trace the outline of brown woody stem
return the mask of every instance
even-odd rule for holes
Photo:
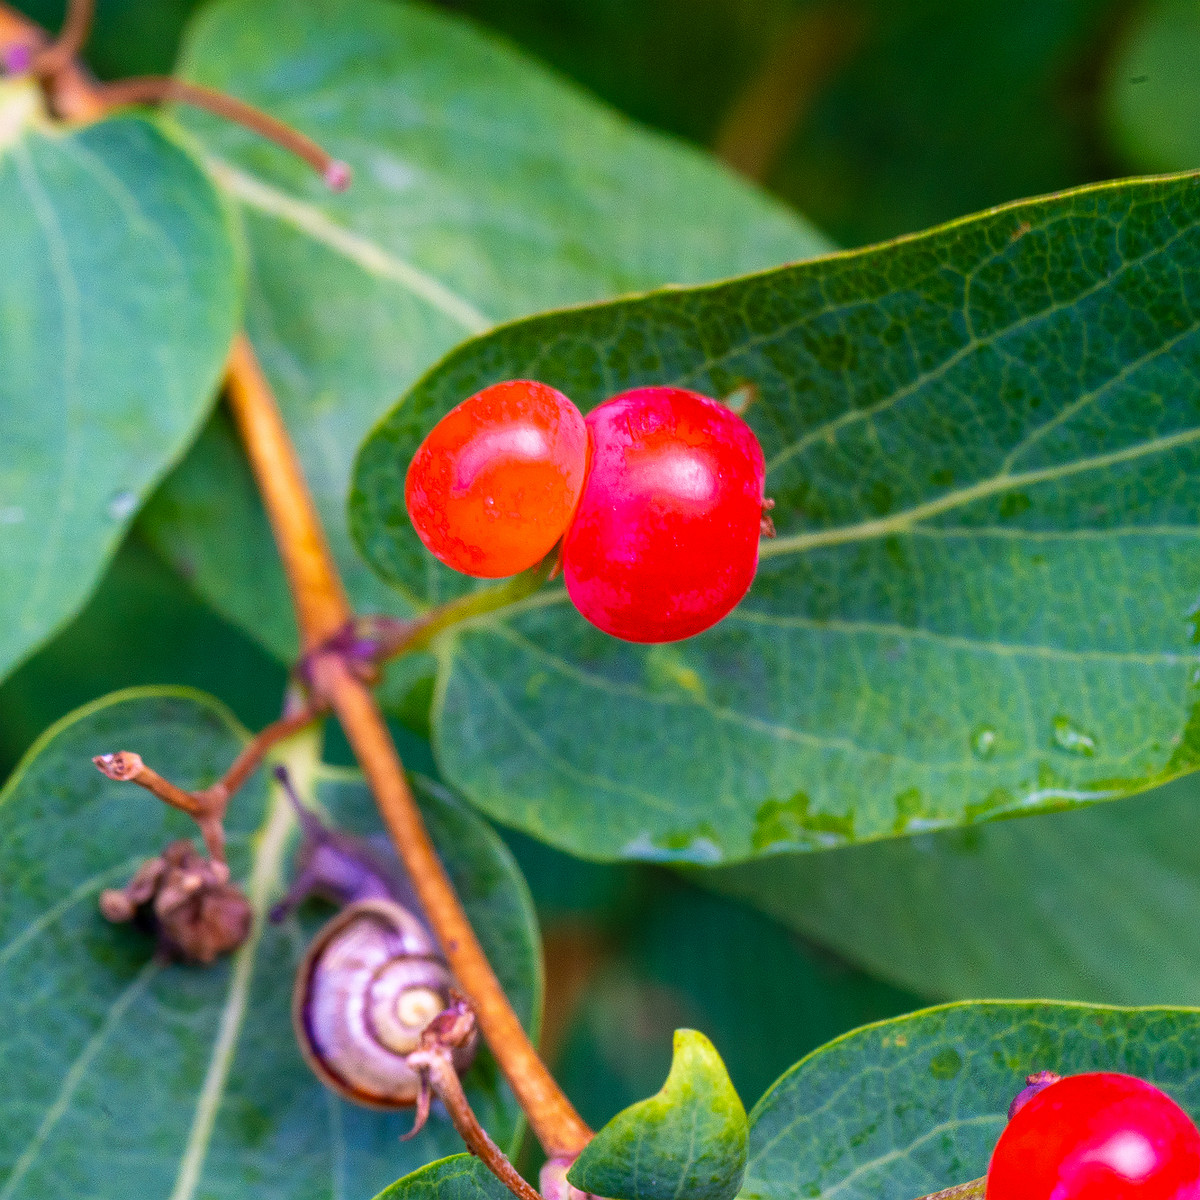
[[[480,1030],[509,1081],[537,1137],[549,1155],[578,1154],[592,1134],[548,1071],[513,1011],[475,935],[425,829],[386,724],[368,688],[341,655],[318,652],[352,619],[349,606],[310,494],[276,403],[246,338],[238,338],[229,365],[229,401],[276,537],[293,597],[305,650],[314,653],[309,667],[318,695],[327,700],[337,715],[371,787],[386,824],[454,974],[477,1014]]]
[[[195,820],[211,857],[217,863],[225,863],[225,855],[223,821],[227,800],[220,800],[183,790],[146,765],[136,753],[121,751],[93,757],[93,762],[104,775],[117,782],[132,782],[144,788],[164,802],[188,814]]]
[[[98,86],[97,91],[102,101],[109,107],[139,104],[181,103],[200,108],[245,127],[296,155],[314,168],[334,191],[344,191],[350,184],[350,171],[346,164],[335,159],[311,138],[255,107],[219,91],[166,76],[147,76],[131,78]]]
[[[57,39],[35,55],[30,69],[42,78],[51,79],[73,63],[85,44],[91,29],[95,7],[94,0],[69,0],[64,23]]]
[[[273,746],[297,732],[323,714],[324,707],[309,705],[283,717],[260,731],[237,757],[223,777],[210,787],[192,792],[180,788],[146,765],[138,754],[124,751],[94,757],[93,762],[101,772],[114,781],[136,783],[166,803],[185,812],[195,819],[213,861],[225,863],[223,821],[231,798],[247,780]]]
[[[199,794],[204,797],[210,797],[227,807],[228,802],[259,766],[269,751],[278,743],[290,737],[323,715],[327,710],[323,705],[315,704],[305,706],[277,720],[260,731],[242,751],[219,781]]]

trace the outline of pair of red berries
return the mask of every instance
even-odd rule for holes
[[[542,561],[562,538],[562,567],[568,594],[582,616],[607,633],[634,642],[667,642],[691,636],[718,622],[744,597],[755,575],[764,507],[764,456],[754,433],[733,410],[698,393],[671,387],[643,387],[614,396],[584,417],[564,394],[539,382],[516,380],[488,387],[452,409],[427,436],[411,462],[406,479],[406,502],[411,521],[425,546],[444,564],[474,577],[497,578],[516,574]]]
[[[986,1200],[1200,1200],[1200,1132],[1182,1109],[1162,1091],[1147,1082],[1128,1075],[1100,1072],[1067,1077],[1037,1076],[1012,1105],[1010,1119],[993,1152],[987,1177]]]

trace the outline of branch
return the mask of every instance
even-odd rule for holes
[[[94,0],[68,0],[66,16],[58,38],[48,46],[37,53],[31,64],[31,71],[45,79],[52,79],[72,64],[84,47],[91,29],[95,7]]]
[[[190,815],[196,822],[212,860],[216,863],[226,864],[223,820],[227,802],[214,802],[194,793],[183,790],[146,765],[138,754],[126,751],[94,756],[92,761],[100,772],[113,781],[136,783],[164,802]]]
[[[387,727],[371,693],[342,655],[319,652],[321,647],[348,625],[352,613],[282,417],[245,336],[236,342],[229,366],[229,401],[271,522],[291,589],[305,650],[314,653],[308,664],[318,695],[327,699],[339,719],[376,798],[377,804],[457,981],[476,1012],[480,1029],[548,1155],[577,1155],[592,1135],[542,1061],[511,1007],[464,912],[427,833]]]
[[[208,788],[190,792],[180,788],[146,765],[138,754],[126,751],[95,756],[92,761],[102,773],[114,781],[136,783],[164,802],[190,815],[196,821],[213,861],[224,865],[225,859],[223,822],[230,800],[260,764],[270,749],[322,715],[326,711],[323,705],[306,705],[266,727],[244,748],[222,778]]]
[[[841,0],[813,7],[805,5],[784,29],[726,115],[715,136],[713,152],[750,179],[761,180],[770,175],[820,91],[859,43],[865,24],[862,11]]]
[[[590,1139],[591,1132],[554,1080],[516,1017],[475,935],[428,836],[385,722],[366,686],[338,656],[317,656],[312,665],[314,678],[343,725],[374,792],[382,814],[454,974],[478,1015],[479,1027],[548,1156],[576,1156]],[[227,376],[229,401],[275,535],[296,610],[305,652],[315,651],[345,628],[353,615],[286,427],[247,339],[239,335],[232,349]],[[44,33],[0,0],[0,52],[15,45],[44,45]],[[61,74],[82,80],[79,88],[68,91],[60,112],[85,120],[104,110],[98,89],[73,67]],[[141,778],[178,799],[190,796],[143,765]]]
[[[32,74],[41,80],[55,112],[74,120],[93,120],[122,105],[173,102],[199,107],[243,126],[296,155],[318,172],[333,191],[344,191],[352,180],[349,166],[331,156],[311,138],[257,108],[223,92],[170,77],[147,76],[100,84],[82,70],[76,60],[90,28],[95,0],[71,0],[60,38],[49,43],[44,31],[0,0],[0,71],[10,74]]]
[[[202,109],[249,129],[299,157],[319,173],[333,191],[345,191],[351,180],[350,168],[345,163],[335,159],[311,138],[250,104],[217,90],[165,76],[143,76],[97,86],[97,91],[103,103],[108,107],[138,104],[182,103]]]
[[[508,1158],[480,1125],[463,1090],[454,1062],[454,1050],[473,1040],[475,1021],[471,1009],[459,997],[422,1033],[418,1049],[407,1055],[407,1063],[419,1074],[421,1085],[416,1124],[404,1140],[418,1133],[428,1116],[430,1095],[435,1093],[445,1106],[456,1129],[467,1146],[519,1200],[542,1200],[538,1193],[516,1170]]]

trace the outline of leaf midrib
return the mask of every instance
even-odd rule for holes
[[[256,956],[263,932],[270,896],[278,888],[288,836],[294,822],[290,809],[277,788],[273,786],[268,814],[254,859],[246,894],[254,914],[251,935],[236,954],[227,997],[221,1013],[216,1037],[170,1200],[193,1200],[200,1181],[207,1152],[215,1127],[217,1114],[236,1052],[240,1031],[246,1015]]]
[[[411,294],[453,321],[469,334],[481,334],[491,329],[495,323],[471,303],[437,278],[366,237],[335,222],[316,206],[289,195],[214,155],[206,155],[204,161],[215,181],[227,194],[258,212],[283,222],[369,274],[385,278],[401,285]]]

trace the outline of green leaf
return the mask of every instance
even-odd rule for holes
[[[633,384],[681,384],[720,397],[746,385],[759,389],[746,414],[765,448],[779,539],[765,544],[756,582],[744,603],[716,629],[683,643],[649,648],[621,644],[587,627],[557,588],[465,628],[442,646],[433,736],[442,774],[494,817],[586,857],[632,856],[709,862],[845,844],[1121,796],[1195,767],[1200,746],[1190,724],[1196,700],[1197,509],[1200,501],[1200,288],[1191,267],[1200,251],[1200,182],[1187,176],[1103,186],[993,211],[917,237],[717,285],[544,315],[463,345],[424,379],[363,444],[350,501],[354,532],[369,562],[407,594],[439,597],[474,584],[432,563],[404,516],[403,472],[422,434],[461,397],[500,378],[534,376],[564,390],[585,409]]]
[[[432,1163],[396,1181],[377,1196],[375,1200],[509,1200],[510,1192],[488,1169],[481,1161],[470,1154],[459,1153]]]
[[[846,1200],[907,1200],[983,1176],[1012,1098],[1023,1088],[1025,1075],[1043,1069],[1065,1074],[1096,1070],[1118,1071],[1148,1079],[1169,1093],[1195,1118],[1200,1114],[1200,1012],[1194,1009],[1118,1009],[1027,1002],[965,1004],[929,1010],[858,1030],[820,1049],[787,1072],[752,1110],[749,1159],[741,1195],[744,1200],[795,1200],[800,1197]]]
[[[731,1200],[737,1194],[746,1164],[747,1130],[746,1113],[716,1049],[702,1033],[683,1028],[675,1032],[671,1071],[659,1093],[622,1111],[600,1130],[569,1170],[568,1182],[587,1193],[626,1200]]]
[[[184,76],[251,101],[310,135],[354,168],[354,185],[343,195],[333,194],[302,164],[239,127],[189,112],[179,115],[203,145],[211,171],[242,212],[251,256],[247,327],[280,402],[354,602],[360,610],[405,609],[362,565],[346,533],[344,507],[353,456],[369,428],[404,389],[461,338],[522,314],[670,283],[695,283],[816,253],[827,244],[800,219],[693,150],[638,129],[507,45],[458,19],[415,6],[360,0],[326,0],[298,5],[285,0],[226,0],[207,9],[192,28],[181,68]],[[235,456],[226,424],[213,424],[197,449],[204,462],[169,482],[150,515],[152,535],[174,562],[192,567],[195,586],[223,612],[285,657],[294,651],[291,615],[276,579],[274,550],[244,471],[231,477],[221,465]]]
[[[144,497],[195,436],[214,393],[238,316],[240,275],[225,207],[195,161],[151,121],[123,116],[69,130],[52,127],[42,113],[39,89],[28,81],[0,81],[0,340],[0,561],[0,678],[81,607]]]
[[[281,892],[294,823],[286,802],[256,777],[230,807],[230,862],[259,915],[252,938],[233,959],[207,969],[160,964],[144,934],[104,922],[95,905],[100,889],[124,882],[138,864],[174,837],[195,835],[187,820],[136,788],[112,784],[96,773],[89,756],[118,748],[135,749],[185,787],[211,784],[247,739],[222,709],[198,692],[145,689],[115,695],[79,711],[46,734],[0,796],[0,984],[7,1015],[0,1037],[0,1068],[6,1099],[0,1130],[0,1194],[5,1200],[169,1196],[176,1200],[267,1191],[299,1200],[372,1195],[400,1173],[461,1146],[447,1119],[436,1116],[413,1142],[399,1143],[413,1114],[380,1114],[338,1101],[311,1076],[296,1047],[290,1019],[291,984],[308,935],[329,913],[315,908],[278,926],[262,924],[263,913]],[[432,834],[501,981],[526,1026],[536,1026],[541,982],[536,930],[526,889],[496,835],[446,792],[422,785],[419,797]],[[316,794],[340,825],[360,834],[379,833],[367,790],[351,772],[319,766],[311,735],[289,743],[283,753],[301,790]],[[483,1053],[465,1080],[472,1104],[492,1136],[511,1150],[519,1133],[519,1112],[491,1059]]]
[[[1185,1003],[1200,994],[1200,934],[1192,915],[1200,909],[1200,781],[1193,775],[1149,794],[1115,804],[814,855],[783,855],[727,869],[696,874],[697,881],[744,899],[880,975],[931,996],[943,998],[1039,996],[1124,1004]]]
[[[1109,70],[1104,100],[1110,138],[1123,157],[1137,169],[1151,171],[1183,170],[1200,165],[1200,77],[1194,67],[1200,54],[1200,5],[1194,0],[1159,0],[1141,7],[1123,35]]]

